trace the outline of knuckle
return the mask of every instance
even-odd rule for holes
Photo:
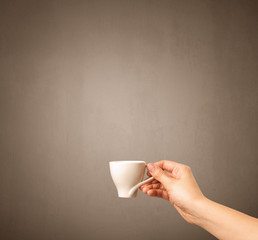
[[[180,176],[182,172],[181,168],[176,166],[173,170],[172,173],[175,178],[180,178]]]
[[[190,166],[186,165],[184,167],[184,171],[188,172],[192,171],[191,170]]]
[[[163,173],[161,169],[157,169],[157,171],[155,173],[154,177],[158,179],[160,179],[162,177]]]

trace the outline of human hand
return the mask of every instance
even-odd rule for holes
[[[196,211],[196,207],[203,201],[206,199],[202,193],[195,179],[189,166],[167,160],[163,160],[155,163],[151,163],[147,165],[148,172],[148,176],[152,176],[156,179],[151,182],[143,185],[140,188],[144,193],[150,196],[154,196],[163,198],[170,201],[184,219],[188,222],[194,224],[198,218],[198,211]]]
[[[154,163],[147,164],[148,172],[148,176],[152,176],[155,178],[152,182],[145,184],[140,187],[142,191],[150,196],[160,197],[170,201],[184,219],[189,223],[198,225],[212,234],[219,239],[224,240],[237,240],[248,239],[252,240],[257,239],[258,233],[258,219],[217,203],[206,198],[202,193],[193,175],[189,166],[166,160],[162,160],[153,164]]]

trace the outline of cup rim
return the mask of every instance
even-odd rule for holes
[[[119,160],[117,161],[109,161],[110,164],[120,164],[135,163],[142,163],[146,164],[146,162],[142,160]]]

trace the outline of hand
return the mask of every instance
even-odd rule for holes
[[[142,185],[140,188],[143,192],[149,195],[163,198],[170,201],[172,204],[187,222],[198,225],[212,234],[219,239],[224,240],[238,240],[247,239],[253,240],[257,239],[258,233],[258,219],[222,205],[208,199],[203,195],[197,183],[196,182],[191,170],[188,166],[167,160],[156,162],[147,165],[148,171],[148,175],[156,178],[152,182]]]
[[[152,176],[156,179],[151,182],[143,185],[140,188],[142,191],[150,196],[154,196],[163,198],[170,201],[184,219],[188,222],[194,224],[198,214],[195,210],[195,206],[201,201],[206,200],[200,189],[193,175],[191,170],[188,166],[174,162],[166,160],[164,160],[154,163],[147,164],[148,172],[148,176]],[[164,170],[168,172],[162,171]]]

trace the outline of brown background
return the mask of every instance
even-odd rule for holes
[[[129,159],[141,159],[150,163],[165,158],[190,165],[202,190],[207,197],[254,216],[258,216],[257,193],[258,91],[258,34],[257,1],[63,1],[50,1],[1,1],[0,8],[0,121],[0,239],[72,240],[91,239],[133,240],[176,239],[214,239],[211,235],[199,228],[185,223],[168,202],[155,198],[150,198],[139,192],[136,199],[118,199],[109,173],[108,162],[112,160]]]

